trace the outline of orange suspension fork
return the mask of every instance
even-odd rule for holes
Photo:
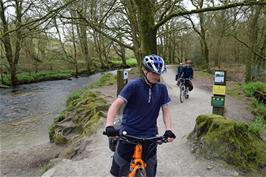
[[[128,176],[129,177],[134,177],[136,172],[140,165],[142,169],[145,169],[146,167],[146,165],[142,159],[142,145],[138,144],[135,146],[135,150],[133,155],[133,159],[130,164],[130,169],[132,169],[132,170]]]

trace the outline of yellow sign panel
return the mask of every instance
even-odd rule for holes
[[[213,89],[212,92],[213,90],[213,95],[225,95],[226,87],[227,86],[221,85],[213,85]]]

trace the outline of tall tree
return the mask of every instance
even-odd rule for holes
[[[16,0],[12,0],[6,1],[0,0],[0,15],[1,23],[4,27],[0,29],[0,39],[4,46],[5,57],[9,65],[9,69],[11,77],[11,84],[16,86],[17,82],[17,76],[16,78],[17,70],[17,66],[20,58],[20,54],[22,42],[25,35],[25,31],[30,31],[35,29],[35,28],[43,25],[45,29],[44,23],[48,22],[49,24],[49,19],[55,16],[58,12],[66,7],[70,4],[76,0],[70,0],[66,3],[58,7],[58,3],[57,1],[53,5],[51,1],[49,2],[50,6],[49,11],[42,13],[43,6],[38,5],[33,3],[40,3],[35,1]],[[32,16],[32,14],[36,15],[36,18],[24,18],[28,16]],[[41,5],[45,4],[43,0]],[[31,13],[27,14],[28,10]],[[14,11],[14,14],[10,13]],[[40,12],[38,14],[35,12]]]
[[[17,79],[16,75],[17,69],[17,65],[19,60],[21,47],[22,37],[22,31],[20,30],[16,30],[14,40],[15,38],[15,43],[14,47],[12,47],[11,36],[12,35],[8,34],[2,38],[2,41],[4,45],[6,56],[6,58],[9,64],[9,67],[11,75],[11,81],[12,85],[16,85],[17,83]],[[6,16],[6,11],[9,5],[9,4],[3,2],[3,0],[0,0],[0,16],[3,26],[3,33],[7,33],[9,30],[9,23]],[[13,6],[14,4],[16,18],[15,23],[16,28],[19,28],[22,22],[23,11],[22,7],[23,1],[15,0]]]

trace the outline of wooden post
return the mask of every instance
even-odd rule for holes
[[[213,107],[212,113],[215,114],[220,115],[224,115],[224,107]]]
[[[123,71],[121,70],[117,70],[117,94],[118,96],[120,92],[124,86]]]
[[[117,94],[118,96],[120,92],[127,83],[128,81],[128,70],[118,70],[117,73]]]
[[[128,71],[126,70],[117,70],[117,96],[118,96],[120,92],[127,83],[128,81]],[[118,111],[119,114],[122,114],[123,110],[125,105],[122,106],[124,107],[121,107]]]

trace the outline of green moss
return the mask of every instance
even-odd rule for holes
[[[112,84],[116,83],[116,76],[111,73],[106,73],[102,75],[102,77],[93,84],[88,87],[91,88],[89,89],[96,88],[108,85],[114,85]]]
[[[194,141],[197,148],[198,152],[207,158],[211,158],[224,160],[227,163],[236,167],[242,171],[253,173],[261,172],[261,173],[265,172],[266,164],[266,144],[259,138],[255,134],[250,133],[249,128],[247,124],[224,118],[224,117],[216,115],[201,115],[197,117],[196,124],[194,129],[188,138]]]
[[[54,142],[55,129],[57,124],[58,123],[64,120],[65,118],[65,114],[63,111],[59,116],[55,118],[53,124],[49,126],[48,130],[49,138],[51,142]]]
[[[84,125],[83,130],[84,130],[82,135],[85,136],[89,135],[93,133],[97,130],[97,126],[92,126],[95,125],[96,125],[100,119],[101,117],[99,116],[99,112],[98,112],[92,116],[90,120],[91,121],[89,121]]]
[[[69,70],[61,70],[59,71],[49,71],[31,72],[25,72],[17,74],[17,79],[19,84],[36,82],[49,80],[66,79],[71,77],[73,72]],[[11,83],[10,74],[3,74],[1,81],[2,83],[6,85],[10,85]]]
[[[98,122],[101,117],[102,113],[101,112],[107,110],[108,106],[106,102],[100,95],[93,92],[89,90],[84,89],[83,92],[77,92],[71,95],[68,100],[68,104],[66,110],[59,116],[54,120],[54,124],[51,125],[49,129],[49,136],[51,141],[60,144],[68,142],[72,136],[64,135],[65,139],[62,138],[60,134],[55,132],[67,132],[67,134],[73,134],[74,137],[80,136],[81,138],[86,135],[87,136],[94,132],[94,125]],[[69,126],[71,127],[64,127]]]
[[[79,98],[80,100],[83,91],[85,90],[80,89],[82,90],[73,91],[68,97],[66,103],[67,106],[75,106],[75,105],[78,101]]]
[[[55,119],[53,124],[49,128],[49,135],[50,141],[59,144],[66,144],[67,148],[65,150],[62,155],[66,158],[71,158],[75,155],[76,151],[80,145],[86,138],[97,130],[99,124],[102,117],[102,111],[106,112],[108,108],[108,105],[99,92],[95,92],[88,88],[84,88],[84,89],[74,92],[68,97],[67,102],[67,106],[65,110]],[[102,81],[98,81],[102,84],[97,84],[97,86],[101,85],[110,84],[113,77],[112,73],[111,74],[103,75],[103,79],[99,79]]]
[[[62,135],[58,134],[55,134],[53,137],[53,142],[56,144],[62,145],[67,143],[67,139]]]
[[[70,159],[75,155],[76,151],[75,153],[75,147],[72,145],[69,146],[65,149],[63,153],[65,159],[66,158]]]

